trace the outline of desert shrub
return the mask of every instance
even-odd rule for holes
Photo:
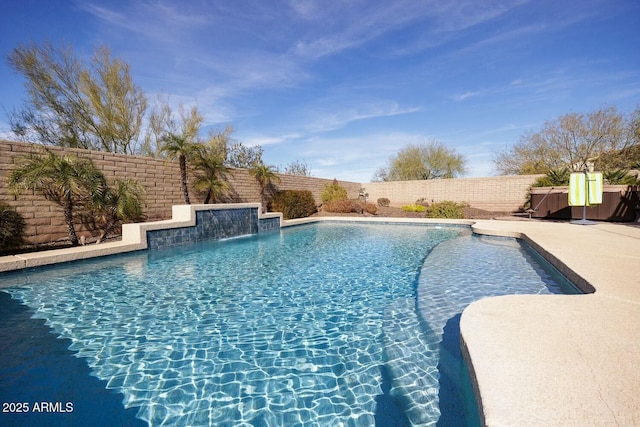
[[[271,202],[270,211],[282,212],[284,219],[288,219],[308,217],[317,211],[316,207],[316,203],[310,190],[285,190],[276,192]]]
[[[333,200],[325,203],[324,208],[327,212],[340,213],[350,213],[355,211],[356,207],[353,201],[345,199],[339,199],[337,200]]]
[[[464,218],[463,208],[468,206],[467,204],[459,203],[451,201],[441,201],[443,202],[432,203],[427,209],[426,216],[430,218],[439,218],[460,219]]]
[[[416,199],[415,205],[419,205],[427,207],[429,206],[429,203],[428,203],[426,198],[423,197],[417,200]]]
[[[0,202],[0,254],[8,253],[24,244],[24,234],[26,226],[26,222],[20,213],[17,212],[5,203]]]
[[[376,205],[371,203],[364,202],[357,200],[359,201],[353,201],[353,208],[352,212],[359,213],[357,214],[362,214],[365,212],[369,214],[374,215],[376,214],[378,209]]]
[[[375,215],[377,212],[377,206],[374,204],[370,203],[366,203],[364,207],[364,210],[368,213],[372,215]]]
[[[410,204],[412,205],[406,205],[402,206],[402,210],[406,212],[425,212],[427,208],[425,206],[414,204]]]
[[[377,205],[381,207],[387,207],[390,205],[390,201],[388,198],[384,197],[383,198],[379,198],[377,201]]]
[[[327,183],[324,188],[321,195],[322,203],[325,203],[337,200],[346,200],[348,196],[345,188],[339,185],[338,180],[334,179],[331,184]]]

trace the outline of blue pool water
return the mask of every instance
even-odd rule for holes
[[[277,233],[120,256],[0,276],[12,300],[0,298],[0,338],[8,345],[0,357],[0,397],[3,402],[34,401],[72,402],[72,413],[0,414],[0,424],[24,425],[30,422],[52,424],[135,425],[143,421],[151,425],[280,426],[462,425],[473,424],[477,415],[465,383],[468,379],[459,353],[459,315],[468,304],[485,296],[520,293],[573,293],[573,287],[529,249],[512,239],[480,238],[461,227],[328,223],[289,228]]]

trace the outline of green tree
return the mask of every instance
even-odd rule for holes
[[[161,152],[166,154],[171,159],[177,159],[179,163],[181,187],[185,200],[185,204],[190,204],[188,181],[187,164],[193,154],[199,149],[199,145],[196,139],[203,120],[203,117],[197,112],[197,107],[193,107],[187,114],[181,107],[180,114],[181,122],[179,125],[174,121],[168,122],[167,127],[161,139],[162,144],[161,148]]]
[[[528,132],[521,137],[519,142],[496,156],[494,162],[496,169],[503,174],[528,174],[545,173],[550,170],[557,170],[567,168],[573,171],[581,171],[594,167],[599,170],[626,169],[630,168],[629,150],[640,143],[638,131],[640,113],[638,109],[627,117],[614,107],[600,109],[587,114],[573,113],[563,115],[554,120],[546,122],[540,130]]]
[[[231,137],[234,131],[233,125],[228,125],[222,130],[210,131],[206,140],[205,145],[209,154],[219,156],[226,166],[230,167],[229,163],[227,160],[231,145],[233,144],[233,140]]]
[[[263,212],[267,212],[267,192],[272,193],[273,191],[274,184],[281,182],[280,177],[276,174],[275,170],[272,166],[268,166],[262,163],[258,164],[255,164],[249,171],[252,177],[254,177],[260,186],[261,203],[263,208]]]
[[[161,148],[161,151],[167,154],[169,158],[179,160],[181,190],[186,204],[191,204],[190,200],[188,184],[187,163],[187,159],[193,151],[194,145],[188,136],[181,134],[175,134],[168,131],[162,138],[163,144]]]
[[[84,70],[81,75],[80,86],[83,98],[88,105],[88,112],[92,115],[83,118],[86,122],[86,127],[91,130],[97,140],[96,144],[104,151],[129,154],[136,152],[135,147],[139,137],[145,112],[147,108],[147,100],[142,90],[135,85],[131,79],[129,65],[120,60],[111,58],[110,51],[105,47],[100,47],[95,53],[92,60],[92,73],[88,70]]]
[[[84,137],[81,125],[82,119],[79,114],[84,113],[84,105],[79,88],[79,83],[83,68],[80,62],[69,48],[55,48],[49,43],[42,46],[33,45],[16,47],[8,56],[8,64],[15,71],[25,77],[25,86],[28,96],[25,107],[13,112],[10,117],[10,124],[13,132],[20,140],[35,141],[45,144],[90,149],[92,142]]]
[[[325,203],[340,200],[346,200],[348,197],[347,190],[342,186],[338,182],[334,177],[333,182],[325,184],[321,196],[322,203]]]
[[[219,150],[219,146],[209,144],[209,145],[204,144],[194,153],[193,162],[195,169],[195,174],[194,187],[196,190],[206,192],[204,203],[207,204],[211,201],[215,202],[218,198],[226,193],[230,187],[226,177],[230,172],[229,168],[224,164],[224,158]]]
[[[232,125],[227,125],[222,131],[213,131],[209,133],[206,143],[210,150],[216,153],[222,157],[226,166],[230,168],[240,168],[251,169],[254,165],[263,163],[262,157],[263,151],[262,147],[258,145],[252,146],[247,146],[231,137],[235,130]]]
[[[42,193],[46,199],[55,203],[62,207],[69,236],[72,245],[78,245],[78,239],[74,224],[74,211],[78,208],[83,209],[93,196],[103,194],[106,190],[104,178],[102,174],[89,159],[69,156],[58,156],[50,150],[45,150],[44,155],[37,155],[23,158],[17,166],[10,173],[8,179],[9,188],[16,196],[25,191],[31,190]]]
[[[8,56],[8,62],[11,68],[24,77],[28,96],[25,106],[11,113],[9,120],[12,131],[18,139],[50,145],[107,151],[129,154],[134,153],[147,106],[146,96],[132,81],[128,65],[118,59],[112,59],[108,49],[104,47],[97,49],[89,66],[85,66],[75,55],[71,48],[57,48],[48,43],[41,45],[32,44],[17,47]]]
[[[466,160],[464,156],[455,152],[455,150],[447,148],[443,143],[434,140],[427,143],[419,145],[410,144],[401,149],[397,154],[389,159],[388,166],[377,170],[373,178],[375,181],[390,181],[423,180],[443,178],[454,178],[464,174],[466,170]]]

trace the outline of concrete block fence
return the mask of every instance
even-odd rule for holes
[[[99,151],[54,147],[47,147],[59,155],[70,155],[90,158],[108,179],[121,178],[129,178],[137,180],[145,189],[145,213],[150,221],[169,219],[172,214],[172,206],[184,204],[184,199],[180,187],[180,174],[178,162],[155,158],[109,153]],[[27,221],[26,238],[30,243],[45,243],[68,237],[61,209],[55,204],[44,199],[43,195],[24,192],[16,199],[9,191],[7,185],[8,174],[15,164],[17,157],[39,152],[43,149],[42,145],[0,140],[0,200],[15,208]],[[247,169],[233,169],[229,179],[232,191],[225,202],[238,203],[260,203],[260,187]],[[321,203],[321,194],[324,186],[333,180],[311,177],[305,177],[281,174],[281,183],[277,185],[278,189],[298,189],[311,191],[317,203]],[[349,197],[357,198],[361,183],[338,181],[347,189]],[[196,204],[204,202],[205,194],[196,192],[192,187],[190,194],[192,203]],[[79,235],[89,236],[89,232],[78,227]]]
[[[516,212],[523,206],[528,197],[528,192],[531,186],[540,175],[521,175],[517,176],[502,176],[475,178],[467,178],[388,182],[377,182],[362,184],[369,196],[369,200],[374,203],[380,198],[385,197],[389,199],[391,206],[401,206],[414,203],[419,199],[424,198],[427,203],[446,201],[463,202],[468,204],[472,207],[498,212]]]
[[[528,188],[538,176],[528,176],[475,178],[443,180],[369,183],[338,181],[346,188],[349,198],[357,198],[361,187],[365,187],[371,202],[375,203],[379,197],[389,198],[393,207],[413,203],[421,197],[429,201],[451,200],[470,203],[474,207],[497,211],[514,211],[523,205]],[[129,178],[137,180],[145,188],[146,214],[149,220],[161,220],[171,218],[172,206],[185,203],[180,188],[180,175],[177,161],[88,150],[54,147],[47,147],[60,155],[70,155],[90,158],[108,179]],[[61,209],[55,204],[44,199],[43,195],[24,192],[16,199],[7,189],[7,178],[18,157],[43,150],[41,145],[0,140],[0,200],[15,208],[27,221],[26,239],[32,243],[44,243],[66,238],[67,234]],[[246,169],[233,169],[229,179],[231,191],[225,203],[260,203],[259,185]],[[281,190],[292,189],[311,191],[317,203],[321,203],[321,194],[324,187],[333,178],[319,178],[280,174],[281,182],[276,187]],[[205,195],[190,189],[191,203],[203,203]],[[89,236],[90,232],[79,228],[79,234]]]

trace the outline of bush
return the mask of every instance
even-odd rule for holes
[[[340,213],[350,213],[356,211],[356,207],[354,202],[350,200],[344,199],[337,200],[333,200],[325,203],[324,208],[327,212]]]
[[[355,212],[359,214],[363,214],[365,212],[371,215],[376,215],[378,209],[376,205],[375,204],[358,201],[352,201],[353,207],[352,213],[353,212]]]
[[[425,206],[414,204],[410,205],[408,205],[402,206],[402,210],[406,212],[425,212],[427,208]]]
[[[322,203],[325,203],[337,200],[346,200],[348,196],[347,197],[347,192],[345,188],[339,185],[337,180],[335,178],[331,184],[327,183],[325,186],[321,195]]]
[[[20,213],[17,212],[5,203],[0,202],[0,254],[12,252],[10,251],[17,249],[24,244],[24,234],[26,226],[26,222]]]
[[[420,205],[428,208],[429,204],[426,199],[426,198],[423,197],[417,200],[416,199],[415,205]]]
[[[368,213],[372,215],[375,215],[377,212],[377,206],[374,204],[370,203],[366,203],[364,207],[364,210]]]
[[[379,198],[377,201],[377,205],[381,207],[387,207],[390,205],[390,201],[388,198],[382,197],[384,198]]]
[[[442,202],[434,203],[427,208],[426,217],[431,218],[439,218],[460,219],[464,218],[463,208],[468,206],[467,204],[459,203],[451,201],[444,201]]]
[[[285,190],[276,192],[272,200],[270,209],[271,211],[282,212],[284,219],[290,219],[308,217],[317,211],[316,207],[316,203],[310,190]]]

